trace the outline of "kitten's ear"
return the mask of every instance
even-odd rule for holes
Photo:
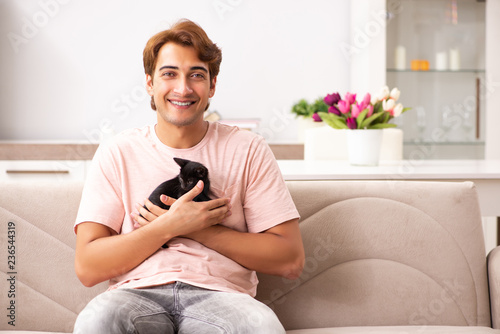
[[[181,168],[185,166],[189,161],[189,160],[184,159],[175,157],[173,158],[174,160]]]
[[[197,177],[200,179],[202,179],[206,177],[207,175],[207,169],[202,167],[198,167],[200,168],[196,168],[195,172]]]

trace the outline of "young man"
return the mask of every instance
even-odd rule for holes
[[[199,26],[190,21],[184,20],[149,39],[144,51],[144,64],[151,105],[157,114],[157,125],[126,131],[98,150],[87,179],[75,227],[77,236],[75,266],[76,273],[84,285],[91,286],[106,280],[111,281],[109,290],[92,300],[80,314],[75,325],[75,333],[285,333],[275,314],[268,307],[254,299],[257,284],[256,271],[294,279],[300,275],[304,262],[304,253],[298,223],[298,215],[270,149],[260,137],[248,131],[204,121],[203,115],[214,93],[222,53]],[[161,200],[172,207],[166,211],[144,199],[160,183],[175,176],[180,171],[172,157],[177,157],[200,162],[209,169],[212,199],[206,203],[191,201],[204,189],[202,182],[178,200],[162,196]],[[169,248],[160,248],[166,241]]]

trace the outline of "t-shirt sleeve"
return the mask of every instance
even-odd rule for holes
[[[87,175],[77,216],[75,223],[75,232],[77,227],[80,223],[87,222],[94,222],[102,224],[111,228],[118,233],[120,232],[124,217],[125,212],[122,197],[122,193],[119,180],[120,176],[115,157],[113,156],[117,156],[112,147],[100,145],[96,152]]]
[[[262,137],[253,143],[255,147],[251,150],[248,158],[247,173],[247,185],[243,205],[248,231],[255,233],[261,232],[292,219],[299,218],[299,214],[292,199],[275,158],[271,150]]]

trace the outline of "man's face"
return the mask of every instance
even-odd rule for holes
[[[165,121],[177,126],[183,126],[190,125],[203,120],[203,115],[208,103],[208,99],[214,95],[216,78],[212,79],[212,86],[210,79],[208,65],[199,60],[194,48],[183,46],[169,42],[162,46],[159,52],[153,79],[150,75],[147,75],[147,86],[148,94],[153,97],[159,117]]]

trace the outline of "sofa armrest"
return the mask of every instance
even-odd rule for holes
[[[498,246],[489,252],[487,259],[488,269],[489,290],[490,296],[490,305],[491,311],[492,327],[496,329],[500,327],[500,246]]]

